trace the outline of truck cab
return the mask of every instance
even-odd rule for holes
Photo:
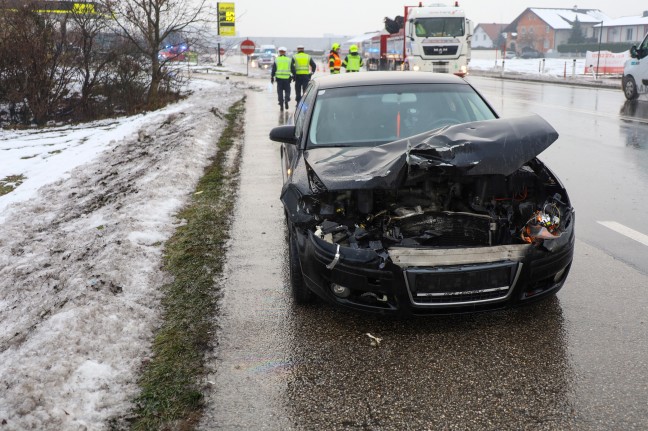
[[[457,5],[453,7],[445,7],[441,5],[432,5],[428,7],[406,7],[405,37],[406,41],[406,55],[409,69],[414,70],[452,73],[461,76],[466,75],[471,53],[472,22],[466,18],[465,13]]]
[[[622,83],[622,88],[626,99],[631,100],[637,99],[640,94],[648,93],[648,33],[639,46],[633,45],[630,50],[631,57],[624,65],[624,69]]]

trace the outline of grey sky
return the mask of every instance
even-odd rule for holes
[[[355,35],[382,29],[384,16],[392,18],[397,15],[403,15],[403,5],[417,5],[419,1],[376,0],[234,0],[237,18],[237,32],[239,36],[291,36],[320,37],[325,34],[348,35]],[[579,8],[598,9],[611,18],[641,15],[644,10],[648,10],[648,4],[642,6],[639,0],[589,0],[585,1],[569,0],[537,0],[533,2],[514,0],[460,0],[460,5],[474,23],[509,23],[528,7],[570,8],[577,4]],[[441,3],[452,4],[451,0],[427,0],[422,4]]]

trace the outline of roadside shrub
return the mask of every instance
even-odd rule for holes
[[[21,117],[15,116],[11,119],[42,125],[54,116],[68,96],[73,74],[70,65],[71,53],[66,42],[64,24],[45,15],[32,11],[29,6],[11,11],[4,10],[0,18],[2,30],[2,42],[0,46],[0,78],[2,91],[0,95],[8,105],[14,106],[17,112],[29,112]]]
[[[36,125],[40,126],[53,122],[82,122],[114,116],[135,114],[149,109],[161,107],[180,98],[180,89],[187,77],[180,66],[153,61],[151,56],[158,53],[156,47],[143,51],[138,41],[125,32],[108,25],[113,21],[104,13],[85,13],[86,9],[55,14],[43,13],[36,3],[18,5],[0,0],[0,127]]]
[[[144,108],[146,95],[148,86],[148,77],[145,60],[141,55],[131,52],[125,52],[114,59],[115,61],[110,63],[107,74],[101,82],[98,93],[105,98],[105,106],[118,114],[129,115],[138,112]]]
[[[591,43],[569,44],[562,44],[557,47],[558,52],[563,53],[580,53],[584,54],[588,51],[599,51],[599,45],[598,42],[589,42]],[[600,51],[608,51],[612,52],[617,53],[623,52],[629,50],[633,43],[602,43],[600,46]]]

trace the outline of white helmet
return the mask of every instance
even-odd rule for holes
[[[281,51],[285,52],[287,51],[286,47],[282,46],[278,48],[278,51],[281,52]]]

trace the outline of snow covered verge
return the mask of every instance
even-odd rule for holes
[[[57,128],[35,132],[3,132],[0,136],[0,179],[7,175],[24,174],[25,182],[10,194],[0,197],[0,430],[56,430],[107,429],[111,418],[125,414],[131,409],[130,400],[137,394],[137,369],[148,360],[150,342],[159,323],[159,287],[169,280],[160,269],[163,245],[181,221],[173,216],[187,201],[216,147],[224,122],[221,114],[243,96],[244,84],[222,80],[218,82],[194,81],[191,85],[192,95],[178,104],[145,115],[89,124],[83,127]]]

